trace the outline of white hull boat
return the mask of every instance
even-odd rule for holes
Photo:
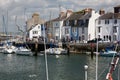
[[[3,49],[3,53],[6,54],[11,54],[16,52],[17,48],[14,46],[7,46]]]
[[[46,49],[46,53],[48,54],[55,55],[67,54],[67,50],[66,50],[62,48],[48,48],[50,49]],[[45,53],[45,51],[41,51],[41,53]]]
[[[19,47],[17,51],[16,52],[17,55],[27,55],[29,56],[33,55],[31,50],[24,47]]]

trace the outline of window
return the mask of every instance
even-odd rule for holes
[[[105,42],[105,36],[103,37],[104,39]]]
[[[60,38],[57,36],[55,36],[56,40],[58,40]]]
[[[69,24],[69,21],[66,21],[66,26],[70,25]]]
[[[33,31],[33,34],[38,34],[38,31]]]
[[[73,28],[72,29],[72,33],[76,38],[77,34],[77,28],[75,27]]]
[[[117,24],[117,19],[115,19],[114,22],[114,24]]]
[[[76,28],[72,28],[72,32],[77,32]]]
[[[83,26],[84,22],[83,24],[83,20],[79,20],[78,23],[79,26]]]
[[[113,35],[113,40],[116,41],[117,40],[117,36],[115,35]]]
[[[101,31],[101,27],[98,27],[98,33],[102,32]]]
[[[54,24],[57,26],[58,26],[58,23]]]
[[[77,25],[77,20],[74,20],[74,25]]]
[[[82,34],[84,34],[85,30],[84,31],[84,27],[82,27]]]
[[[70,20],[69,22],[71,26],[74,26],[74,20]]]
[[[119,8],[119,12],[120,14],[120,10]]]
[[[86,19],[86,23],[90,22],[88,21],[90,20]]]
[[[117,33],[117,26],[113,26],[113,33]]]
[[[109,34],[109,39],[111,42],[111,36]]]
[[[106,37],[106,41],[110,40],[109,39],[107,34]]]
[[[40,26],[37,27],[40,28]]]
[[[86,39],[85,38],[83,34],[82,36],[82,40]]]
[[[67,28],[65,28],[65,34],[68,34],[69,33],[69,29]]]
[[[100,38],[100,35],[98,35],[98,38]]]
[[[98,24],[101,24],[101,20],[98,20]]]
[[[109,20],[106,19],[105,22],[105,24],[109,24]]]

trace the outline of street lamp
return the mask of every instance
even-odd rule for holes
[[[87,80],[87,74],[88,66],[86,65],[84,66],[85,72],[85,80]]]

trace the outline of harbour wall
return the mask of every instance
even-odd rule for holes
[[[68,49],[69,47],[70,52],[73,53],[81,53],[92,52],[96,52],[97,48],[98,45],[98,51],[100,51],[104,49],[109,46],[110,48],[110,46],[114,46],[114,50],[115,49],[115,47],[117,51],[119,51],[120,49],[120,44],[118,44],[118,46],[116,44],[117,43],[97,43],[99,44],[95,43],[63,43],[62,46],[63,48]],[[33,52],[36,51],[38,52],[46,50],[45,49],[45,47],[43,43],[36,43],[32,42],[28,42],[26,43],[14,43],[15,46],[25,45],[26,47],[31,49]],[[50,48],[50,44],[48,42],[46,45],[46,48]],[[117,48],[116,47],[116,45],[117,47]]]

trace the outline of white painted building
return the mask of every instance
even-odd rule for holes
[[[72,13],[72,11],[70,10],[65,11],[67,12],[61,12],[58,18],[57,18],[52,21],[53,29],[53,38],[58,41],[61,40],[62,40],[63,37],[65,32],[64,33],[65,30],[63,29],[68,29],[63,26],[64,23],[63,23],[65,19],[67,19]],[[68,34],[67,33],[67,35],[68,35]]]
[[[64,23],[65,23],[64,29],[65,27],[64,31],[67,27],[69,32],[70,31],[68,34],[63,33],[65,34],[62,36],[65,36],[69,35],[70,38],[74,40],[76,40],[80,42],[85,42],[89,40],[91,40],[95,38],[95,22],[96,18],[98,18],[100,16],[98,12],[97,14],[93,9],[89,8],[87,8],[82,11],[78,12],[74,12],[70,17],[66,19]]]
[[[57,22],[57,20],[53,22],[53,26],[54,36],[55,40],[61,40],[62,33],[63,21],[59,21],[59,19]]]
[[[120,33],[120,18],[119,18],[115,15],[120,15],[120,14],[111,13],[107,13],[97,19],[96,22],[97,34],[96,38],[98,35],[98,37],[103,39],[104,41],[108,42],[112,41],[110,42],[119,41],[120,39],[120,35],[119,37]]]
[[[31,28],[29,31],[29,39],[32,40],[34,38],[40,38],[38,37],[43,36],[42,29],[41,25],[40,24],[36,25],[36,26]]]
[[[115,8],[114,6],[114,13],[110,12],[102,15],[96,20],[96,25],[97,33],[96,37],[101,38],[105,41],[108,42],[120,41],[120,6],[116,6]]]

